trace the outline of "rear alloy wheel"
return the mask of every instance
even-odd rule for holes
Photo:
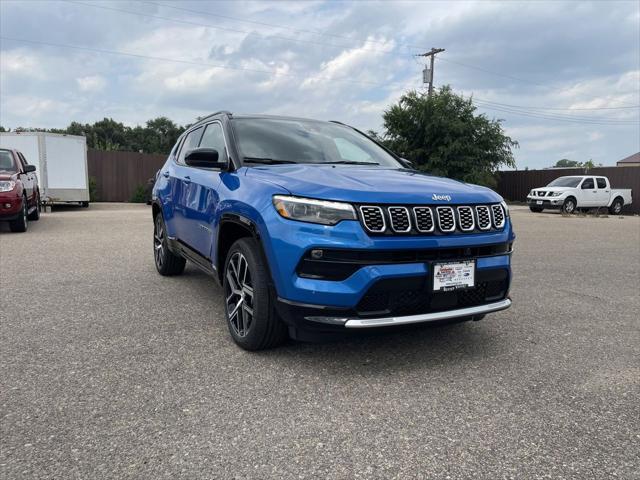
[[[184,270],[187,261],[182,257],[176,255],[168,249],[168,245],[165,225],[163,219],[162,214],[158,213],[154,220],[154,239],[153,243],[154,249],[154,258],[157,271],[164,276],[172,276],[181,274]]]
[[[623,207],[623,203],[622,199],[618,198],[617,197],[609,208],[609,213],[612,215],[619,215],[622,211]]]
[[[248,350],[257,350],[269,348],[279,345],[286,339],[287,333],[286,326],[280,320],[275,311],[269,285],[269,274],[258,243],[252,238],[242,238],[233,244],[226,258],[223,282],[225,298],[225,315],[230,333],[234,341],[242,348]]]
[[[575,199],[571,198],[567,198],[564,203],[562,207],[562,212],[567,214],[571,214],[575,212],[576,208],[576,203]]]
[[[11,222],[10,223],[10,230],[13,232],[26,232],[28,227],[28,219],[27,200],[24,196],[23,201],[22,209],[19,218]]]

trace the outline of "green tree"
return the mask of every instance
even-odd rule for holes
[[[494,175],[500,166],[515,167],[513,149],[518,147],[518,143],[505,134],[501,125],[501,120],[490,120],[483,114],[476,114],[472,101],[454,93],[449,86],[444,86],[430,97],[412,90],[401,98],[397,104],[390,107],[383,115],[385,132],[382,137],[386,146],[401,156],[411,161],[419,168],[434,174],[458,179],[467,182],[494,186],[496,181]]]
[[[564,158],[562,159],[557,161],[555,165],[555,167],[571,167],[578,168],[582,166],[581,162]]]

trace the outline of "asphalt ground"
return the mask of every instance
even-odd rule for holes
[[[478,322],[360,337],[327,344],[290,343],[279,349],[257,353],[242,352],[231,340],[223,317],[221,291],[211,279],[191,265],[181,277],[165,278],[156,274],[152,257],[152,225],[149,206],[94,204],[88,209],[65,209],[46,214],[24,234],[11,234],[5,224],[0,229],[0,419],[0,479],[179,478],[468,478],[480,479],[523,478],[640,478],[640,217],[567,217],[515,208],[512,215],[518,237],[514,257],[513,307]]]

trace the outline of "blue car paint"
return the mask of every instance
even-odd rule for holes
[[[333,227],[285,219],[278,214],[272,203],[272,196],[280,194],[347,202],[385,204],[448,205],[447,200],[434,200],[434,195],[450,195],[452,204],[481,204],[501,202],[502,198],[490,189],[405,169],[374,168],[362,166],[296,164],[245,167],[229,172],[193,168],[178,164],[172,154],[158,176],[153,193],[154,201],[160,204],[169,236],[180,239],[210,261],[213,268],[221,268],[216,242],[221,220],[225,214],[235,214],[250,220],[255,226],[267,259],[276,293],[280,299],[307,304],[341,307],[354,307],[373,283],[382,279],[429,275],[429,266],[425,263],[366,266],[341,282],[303,278],[296,275],[296,268],[304,253],[313,248],[342,248],[387,250],[471,247],[512,242],[515,238],[509,217],[502,230],[484,233],[443,235],[369,236],[357,220],[344,220]],[[477,269],[506,269],[510,272],[510,255],[477,259]]]

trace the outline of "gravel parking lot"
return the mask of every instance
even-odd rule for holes
[[[231,342],[223,316],[221,291],[211,279],[190,265],[182,277],[164,278],[156,274],[152,257],[150,208],[142,205],[93,204],[89,209],[61,209],[45,215],[24,234],[10,234],[5,224],[0,229],[0,358],[0,478],[147,478],[640,478],[640,217],[570,218],[516,208],[512,214],[518,236],[514,258],[513,308],[474,323],[365,336],[328,344],[291,343],[280,349],[257,353],[243,352]]]

